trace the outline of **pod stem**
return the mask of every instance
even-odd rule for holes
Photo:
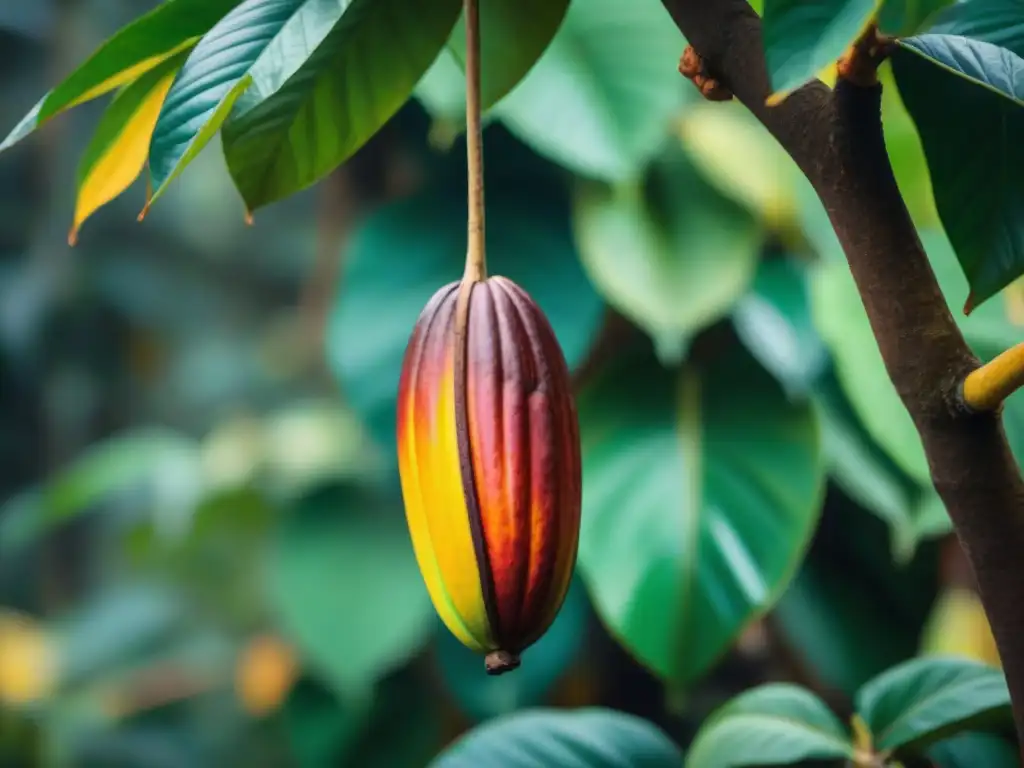
[[[467,150],[469,200],[468,213],[468,243],[464,279],[474,282],[485,280],[487,276],[485,241],[485,224],[480,85],[480,33],[478,0],[464,0],[464,10],[466,34],[466,56],[465,60],[466,90]]]
[[[485,658],[485,665],[487,674],[494,676],[500,675],[513,670],[520,666],[520,657],[516,654],[502,650],[490,652]]]

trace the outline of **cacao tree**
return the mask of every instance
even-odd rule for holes
[[[696,768],[830,761],[859,766],[1020,764],[1003,731],[1011,711],[1018,743],[1024,742],[1024,478],[1024,406],[1011,396],[1024,381],[1024,349],[997,303],[1015,301],[1024,269],[1024,198],[1016,190],[1023,165],[1015,128],[1024,125],[1024,5],[1017,0],[631,0],[465,0],[430,0],[166,0],[113,35],[40,99],[0,145],[7,150],[78,104],[110,97],[80,163],[69,244],[88,239],[87,219],[145,177],[142,222],[208,145],[218,140],[245,219],[259,229],[262,209],[307,189],[359,154],[413,98],[428,108],[439,142],[469,132],[471,215],[483,206],[478,149],[480,117],[519,138],[572,179],[571,235],[551,223],[558,201],[500,193],[486,197],[488,251],[493,269],[521,281],[546,315],[573,377],[581,428],[583,498],[577,570],[603,623],[633,657],[677,692],[708,672],[753,620],[775,607],[805,555],[820,512],[826,475],[891,526],[894,557],[907,559],[919,542],[952,526],[970,564],[1003,669],[955,657],[910,660],[856,676],[849,728],[816,693],[786,682],[754,687],[709,716],[686,752],[644,720],[604,710],[522,713],[479,727],[435,759],[440,765],[587,765],[687,765]],[[393,455],[401,358],[418,313],[433,292],[462,274],[467,194],[460,183],[422,191],[374,212],[350,247],[324,350],[341,389],[369,432]],[[340,664],[331,655],[330,605],[285,608],[285,620],[329,679],[351,694],[368,667],[382,674],[424,624],[424,603],[411,596],[401,622]],[[272,591],[301,593],[303,564],[328,559],[313,515],[296,515],[287,533],[295,547],[275,553]],[[412,570],[400,537],[368,516],[344,523],[368,551],[384,541],[392,571]],[[919,138],[930,181],[925,192],[902,185],[891,144]],[[910,116],[909,129],[896,136],[882,119],[889,98]],[[805,253],[817,268],[809,290],[798,259],[762,257],[773,249]],[[92,462],[122,470],[141,452],[130,444]],[[72,466],[53,494],[55,508],[82,486]],[[0,526],[0,544],[34,536],[33,530]],[[558,258],[559,240],[571,238],[583,265]],[[380,258],[415,259],[410,271],[380,268]],[[743,346],[715,344],[726,319]],[[751,153],[772,159],[749,164],[769,178],[749,178],[743,163]],[[345,552],[368,575],[373,567],[353,544]],[[784,334],[790,346],[755,343],[771,333]],[[563,557],[559,601],[572,589]]]

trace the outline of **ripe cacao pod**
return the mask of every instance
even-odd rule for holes
[[[420,315],[406,350],[399,387],[397,430],[400,474],[407,520],[418,564],[435,608],[450,631],[468,648],[486,655],[486,669],[494,675],[519,666],[519,653],[537,640],[550,626],[566,597],[577,554],[581,503],[581,468],[578,424],[567,365],[549,322],[533,299],[510,279],[496,276],[479,281],[467,279],[446,285],[436,292]]]

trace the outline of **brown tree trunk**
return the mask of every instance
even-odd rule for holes
[[[703,59],[708,70],[760,119],[808,178],[823,203],[845,253],[889,375],[920,434],[936,490],[944,502],[973,569],[1000,654],[1012,699],[1018,737],[1024,745],[1024,481],[1006,440],[1000,413],[973,414],[962,404],[960,392],[964,377],[979,365],[953,319],[895,182],[882,134],[880,84],[863,87],[841,79],[833,90],[816,81],[801,88],[776,107],[765,106],[770,92],[759,19],[744,0],[662,0],[680,30]]]

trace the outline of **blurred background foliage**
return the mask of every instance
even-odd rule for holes
[[[316,186],[259,212],[251,227],[214,142],[138,225],[143,181],[90,218],[74,249],[65,244],[75,203],[75,167],[104,106],[93,102],[50,123],[0,160],[0,766],[423,766],[473,725],[531,706],[608,706],[652,721],[684,747],[704,717],[726,698],[759,682],[788,679],[813,688],[843,715],[859,685],[896,662],[921,654],[954,653],[998,663],[972,581],[941,504],[929,489],[921,445],[887,378],[826,215],[786,155],[739,104],[702,102],[674,69],[684,42],[657,2],[575,1],[550,49],[521,84],[491,110],[485,135],[490,266],[520,282],[548,312],[576,378],[584,449],[584,520],[577,580],[556,623],[514,673],[496,679],[438,623],[424,591],[405,530],[394,455],[394,406],[401,355],[416,317],[432,291],[461,275],[465,226],[465,147],[460,139],[462,74],[445,52],[409,102],[357,155]],[[0,5],[0,126],[13,126],[38,98],[117,28],[155,5],[154,0],[38,0]],[[894,86],[884,101],[886,139],[899,182],[953,307],[963,304],[967,286],[937,219],[920,142]],[[1024,294],[1014,285],[962,321],[969,339],[984,358],[1014,343],[1024,322]],[[1013,447],[1024,452],[1024,395],[1006,405]]]

